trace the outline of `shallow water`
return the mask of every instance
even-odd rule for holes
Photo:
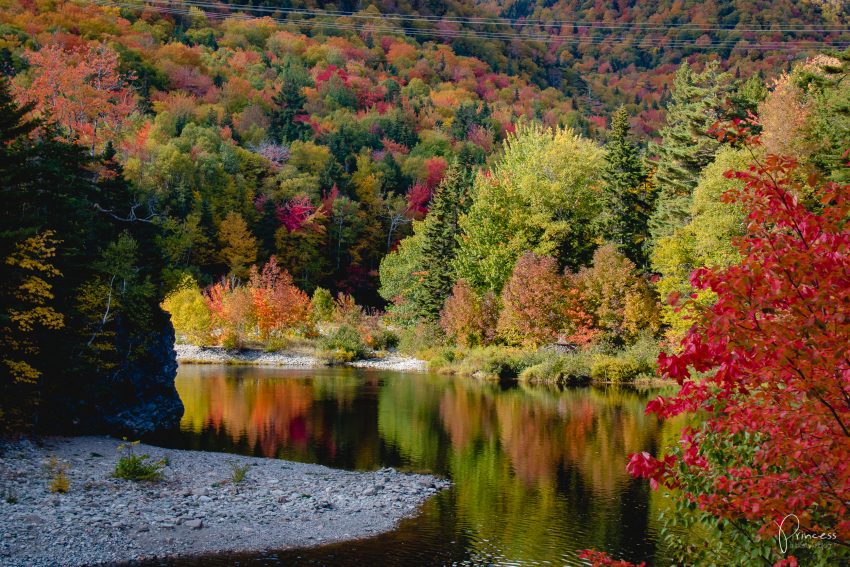
[[[165,446],[288,459],[356,470],[369,470],[387,466],[449,477],[455,485],[426,503],[420,513],[390,533],[359,541],[268,554],[212,556],[169,564],[205,565],[579,565],[578,551],[587,548],[605,549],[620,558],[660,565],[667,561],[657,543],[657,514],[665,499],[624,472],[628,453],[651,451],[674,436],[673,424],[663,425],[642,410],[651,394],[612,388],[564,389],[483,383],[471,379],[349,368],[293,370],[251,367],[185,365],[179,369],[176,384],[186,409],[180,429],[149,440]]]

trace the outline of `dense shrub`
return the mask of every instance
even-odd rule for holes
[[[319,339],[319,348],[320,356],[332,362],[348,362],[357,359],[366,357],[369,352],[368,346],[366,345],[357,329],[349,325],[342,325],[326,337]]]
[[[574,352],[565,354],[547,353],[540,362],[524,369],[519,375],[520,380],[531,382],[548,382],[569,385],[577,385],[586,383],[590,380],[591,372],[591,355],[583,352]]]
[[[211,317],[212,335],[218,337],[218,343],[227,348],[238,347],[251,340],[267,341],[270,337],[281,337],[288,333],[294,333],[312,337],[315,333],[312,304],[308,296],[294,285],[291,275],[280,267],[273,255],[261,270],[254,266],[249,270],[250,278],[246,285],[235,285],[232,280],[224,280],[211,286],[205,291],[204,298]]]
[[[455,283],[451,294],[447,299],[440,315],[440,325],[447,335],[459,345],[465,347],[482,346],[494,341],[499,312],[497,297],[491,292],[487,292],[483,297],[479,297],[466,281],[461,279]]]
[[[366,345],[373,350],[386,350],[398,346],[398,337],[396,334],[385,327],[379,314],[364,315],[361,318],[356,328]]]
[[[597,355],[593,358],[590,370],[590,374],[593,381],[601,382],[624,383],[632,382],[643,373],[652,370],[641,363],[631,355],[623,354],[619,356]]]
[[[592,267],[583,268],[569,278],[580,291],[585,302],[586,308],[592,319],[592,327],[620,344],[634,342],[641,331],[658,332],[660,325],[660,308],[654,292],[646,279],[638,274],[635,265],[618,251],[613,245],[606,245],[595,250]]]
[[[260,271],[252,265],[248,287],[253,304],[261,339],[266,339],[272,334],[278,334],[286,330],[296,329],[308,333],[312,318],[312,307],[309,297],[294,285],[293,280],[288,271],[279,267],[276,259],[273,255]]]
[[[162,304],[163,309],[171,315],[171,320],[175,330],[178,340],[184,340],[192,344],[204,345],[210,342],[211,338],[210,334],[212,327],[211,313],[202,293],[193,278],[187,276],[181,282],[178,288],[166,297]]]
[[[398,348],[402,353],[414,356],[423,356],[430,358],[429,356],[425,356],[427,352],[439,348],[445,345],[445,334],[438,324],[431,322],[422,321],[414,326],[399,330],[399,339]]]
[[[560,274],[555,258],[526,252],[517,262],[511,275],[502,292],[502,309],[498,322],[498,333],[507,343],[535,348],[562,338],[581,344],[588,342],[594,334],[589,327],[590,318],[583,309],[583,300],[578,290],[568,285],[567,279]]]
[[[314,292],[312,298],[313,311],[316,321],[323,322],[332,320],[334,311],[334,302],[330,291],[321,287],[317,287]]]
[[[523,350],[498,346],[477,347],[469,350],[456,353],[455,360],[443,370],[448,372],[462,375],[475,376],[486,378],[516,378],[522,370],[535,362],[536,355]]]

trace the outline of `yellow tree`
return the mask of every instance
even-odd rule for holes
[[[35,383],[41,374],[34,364],[39,351],[37,335],[46,330],[58,330],[64,326],[63,315],[55,310],[51,303],[54,298],[50,281],[62,274],[51,264],[59,241],[55,239],[52,231],[48,230],[17,243],[14,250],[4,261],[10,276],[12,302],[6,313],[2,313],[0,332],[4,346],[3,364],[14,382]]]
[[[239,213],[230,212],[221,223],[219,229],[219,237],[222,247],[220,254],[221,260],[228,265],[230,276],[242,278],[248,275],[248,268],[256,261],[258,248],[256,239],[251,233],[243,217]]]

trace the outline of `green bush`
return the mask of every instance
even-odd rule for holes
[[[315,317],[317,321],[323,322],[332,320],[334,313],[334,302],[332,294],[328,290],[321,287],[317,287],[314,292],[311,300]]]
[[[534,361],[533,356],[526,351],[496,346],[472,348],[465,352],[463,358],[451,366],[451,371],[463,375],[481,375],[492,378],[513,378],[518,376],[523,369]]]
[[[289,349],[291,345],[290,346],[290,341],[282,337],[274,336],[269,338],[266,342],[264,346],[265,352],[276,352]]]
[[[640,374],[646,372],[646,368],[640,364],[638,360],[632,356],[626,354],[619,356],[596,355],[592,364],[590,373],[592,380],[600,382],[625,383],[633,382]]]
[[[374,333],[372,347],[376,350],[388,350],[397,347],[399,343],[399,338],[397,334],[387,329],[381,329]]]
[[[366,357],[369,353],[368,348],[359,333],[354,327],[347,325],[342,325],[329,336],[319,339],[319,352],[321,357],[333,362],[347,362]]]
[[[591,373],[591,355],[583,352],[576,352],[566,354],[546,353],[541,361],[524,369],[519,376],[520,380],[531,382],[545,382],[569,385],[578,385],[587,383],[590,379]]]
[[[635,343],[627,347],[623,350],[623,354],[633,357],[643,369],[644,372],[654,375],[657,367],[657,359],[660,352],[660,346],[657,340],[649,334],[645,334],[637,339]]]
[[[452,365],[457,359],[457,353],[453,347],[441,347],[432,349],[429,351],[427,356],[429,369],[436,372],[445,371],[443,370],[450,371]]]
[[[424,358],[432,358],[424,355],[436,347],[443,347],[446,343],[446,338],[445,333],[436,322],[419,322],[415,326],[402,329],[399,333],[398,351],[413,356],[424,356]]]
[[[221,341],[221,346],[225,349],[236,349],[241,348],[241,343],[238,336],[235,332],[230,331],[226,331]]]

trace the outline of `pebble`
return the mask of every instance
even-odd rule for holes
[[[170,463],[161,482],[137,483],[112,477],[121,441],[101,436],[12,441],[0,438],[0,488],[16,496],[17,504],[0,500],[0,563],[3,567],[116,563],[218,553],[247,552],[320,544],[361,537],[393,529],[403,517],[413,515],[422,503],[449,482],[432,476],[400,473],[390,468],[371,472],[342,471],[314,465],[217,453],[170,450],[144,445],[134,447],[136,454],[148,454],[153,460],[168,457]],[[52,457],[65,466],[70,488],[66,494],[54,494],[47,490],[52,477],[48,465]],[[236,486],[230,480],[232,462],[252,465],[244,481]]]

